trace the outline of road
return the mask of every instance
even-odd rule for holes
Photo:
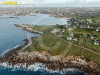
[[[92,50],[81,46],[74,44],[72,45],[82,48],[95,54],[100,56],[100,53],[98,53]]]
[[[32,44],[32,39],[30,38],[26,39],[28,40],[28,44],[23,47],[20,51],[20,52],[24,50]]]
[[[100,53],[98,53],[88,48],[83,47],[72,43],[72,45],[79,47],[88,51],[100,56]],[[69,43],[69,42],[63,39],[57,35],[55,33],[56,36],[68,43]]]

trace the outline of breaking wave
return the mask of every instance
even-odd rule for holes
[[[45,64],[42,64],[42,63],[35,63],[36,64],[30,65],[28,67],[26,67],[26,64],[18,64],[13,67],[11,64],[10,65],[6,62],[6,63],[0,63],[0,65],[1,67],[0,67],[0,74],[2,72],[2,70],[7,71],[3,74],[2,75],[6,75],[6,72],[8,73],[12,73],[13,72],[15,73],[15,75],[19,75],[19,74],[17,74],[16,72],[19,72],[22,73],[21,75],[32,75],[32,74],[36,74],[36,75],[88,75],[87,73],[78,70],[73,68],[63,69],[63,70],[60,70],[58,69],[54,71],[54,70],[49,69],[47,67],[45,67]],[[23,72],[27,72],[27,73],[23,74]],[[30,73],[30,74],[27,74],[27,73]],[[7,75],[9,75],[9,74],[7,74]],[[11,74],[10,75],[11,75]]]

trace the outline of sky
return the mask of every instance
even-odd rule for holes
[[[62,3],[67,1],[71,2],[69,1],[78,1],[82,2],[83,1],[88,1],[86,2],[91,1],[100,1],[100,0],[0,0],[1,1],[15,1],[22,2],[20,1],[25,2],[42,2],[46,3],[44,2],[49,3],[56,3],[61,2]]]
[[[33,2],[34,4],[34,6],[39,7],[75,7],[73,6],[80,7],[97,7],[95,6],[100,7],[100,0],[0,0],[1,1],[11,1],[24,2]]]

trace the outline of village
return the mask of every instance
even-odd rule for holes
[[[83,47],[88,48],[94,51],[99,52],[100,52],[99,48],[100,44],[100,31],[99,22],[97,25],[97,22],[92,21],[94,20],[88,19],[82,19],[76,18],[72,18],[68,21],[68,25],[61,25],[63,26],[56,25],[57,28],[59,28],[58,32],[55,33],[65,40],[71,42],[69,41],[74,42],[72,43]]]
[[[0,32],[0,75],[100,75],[100,1],[98,0],[35,0],[15,0],[11,1],[7,0],[1,0],[0,3]]]

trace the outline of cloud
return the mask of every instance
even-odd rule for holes
[[[40,3],[46,1],[44,0],[33,0],[33,2],[39,2]]]
[[[75,0],[71,1],[67,1],[64,3],[58,2],[60,3],[49,3],[43,4],[39,4],[39,6],[48,7],[100,7],[100,1],[94,1],[80,0]],[[38,6],[37,4],[36,6]]]

